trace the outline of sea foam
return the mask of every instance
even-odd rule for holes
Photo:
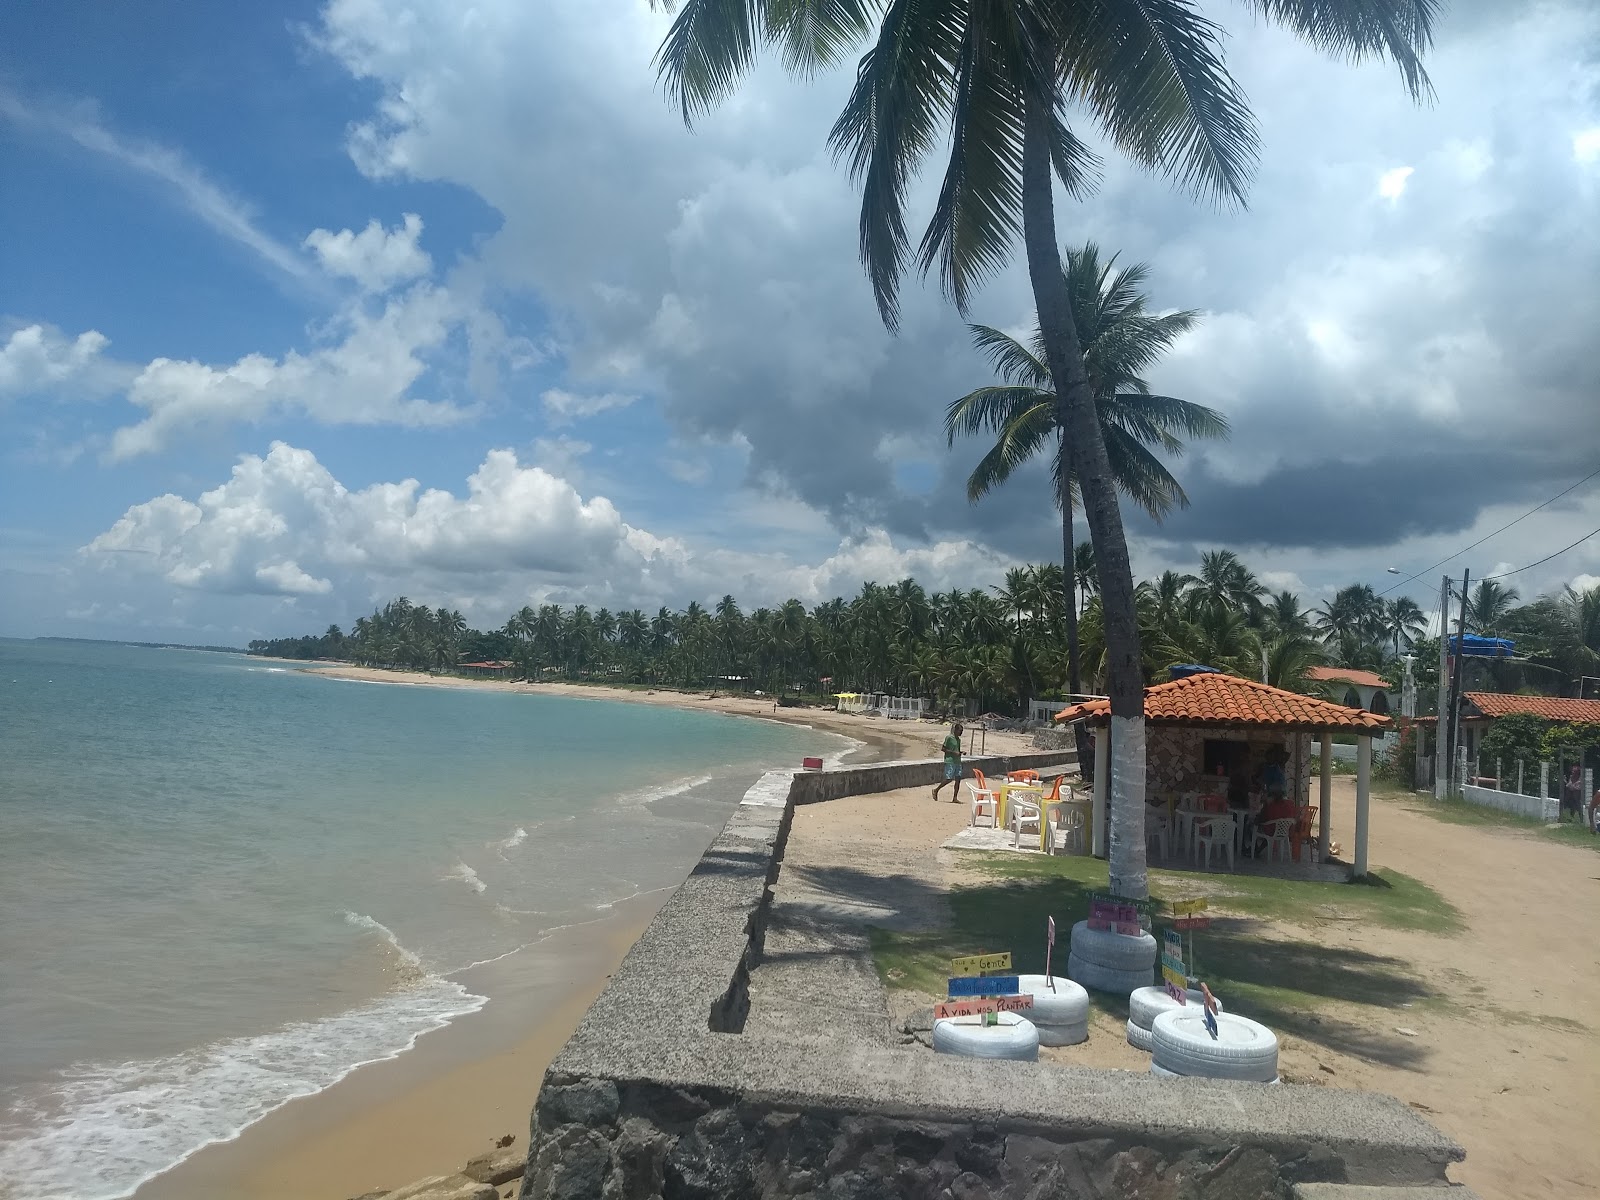
[[[232,1139],[250,1125],[291,1100],[321,1092],[364,1064],[395,1058],[412,1047],[420,1036],[482,1008],[487,999],[454,982],[426,973],[418,960],[381,922],[348,912],[345,920],[382,936],[405,967],[412,981],[365,1005],[320,1020],[293,1023],[263,1034],[214,1042],[177,1055],[116,1065],[78,1064],[62,1072],[56,1084],[13,1109],[16,1125],[0,1129],[0,1194],[39,1200],[118,1200],[208,1145]]]

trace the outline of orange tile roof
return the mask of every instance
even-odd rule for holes
[[[1204,673],[1145,688],[1145,720],[1156,724],[1217,725],[1351,731],[1383,731],[1393,726],[1389,718],[1227,674]],[[1086,717],[1093,724],[1105,723],[1111,709],[1108,700],[1096,700],[1063,709],[1055,718],[1064,722]]]
[[[1481,692],[1465,692],[1466,699],[1484,715],[1495,718],[1515,714],[1531,714],[1547,720],[1570,722],[1600,723],[1600,701],[1529,695],[1515,695]]]
[[[1337,681],[1386,690],[1390,690],[1390,685],[1383,677],[1372,671],[1326,666],[1313,666],[1306,669],[1305,678],[1316,681]]]

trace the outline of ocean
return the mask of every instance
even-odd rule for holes
[[[847,739],[773,722],[619,702],[331,679],[247,656],[96,644],[0,640],[0,1197],[10,1200],[111,1200],[290,1101],[325,1089],[363,1064],[400,1056],[419,1038],[492,1002],[453,977],[605,914],[619,900],[676,887],[762,768],[848,751]]]

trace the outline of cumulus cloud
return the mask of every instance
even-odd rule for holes
[[[309,451],[278,442],[263,456],[241,456],[228,480],[191,501],[171,493],[134,506],[83,549],[84,557],[109,569],[157,577],[184,591],[326,599],[332,619],[349,620],[349,610],[392,592],[450,597],[482,621],[497,622],[506,608],[546,598],[630,607],[704,600],[730,590],[752,605],[797,596],[809,603],[856,591],[864,580],[890,581],[912,574],[931,587],[972,586],[1000,577],[1005,562],[964,541],[905,548],[880,529],[846,541],[814,565],[778,554],[740,554],[718,547],[701,547],[630,525],[606,496],[583,496],[571,483],[539,465],[524,464],[509,448],[490,451],[459,494],[406,480],[349,490]]]
[[[324,269],[333,275],[354,280],[364,291],[375,293],[387,291],[396,284],[427,275],[432,271],[431,257],[417,245],[424,224],[418,214],[406,213],[401,227],[388,231],[374,218],[359,234],[347,229],[335,233],[319,228],[308,235],[304,244],[316,254]]]
[[[96,330],[89,330],[71,339],[56,329],[37,323],[14,330],[0,349],[0,400],[41,395],[93,399],[114,393],[130,379],[134,368],[108,359],[104,354],[110,340]]]
[[[115,431],[108,454],[115,461],[159,450],[180,432],[222,424],[259,422],[288,415],[304,415],[326,424],[394,424],[409,427],[432,427],[460,421],[470,414],[454,403],[415,397],[411,389],[428,368],[427,353],[440,347],[466,316],[460,303],[447,289],[421,283],[387,300],[376,314],[356,305],[344,310],[337,323],[344,336],[337,344],[304,353],[291,350],[278,359],[255,353],[223,366],[158,358],[141,370],[128,389],[128,402],[147,411],[143,420]]]

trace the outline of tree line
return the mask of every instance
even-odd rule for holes
[[[297,659],[337,659],[370,666],[446,672],[481,660],[508,663],[515,678],[792,693],[877,692],[931,697],[940,708],[967,699],[984,711],[1022,714],[1029,698],[1063,698],[1069,693],[1066,660],[1068,617],[1060,565],[1036,564],[1011,569],[996,588],[930,592],[910,577],[891,584],[865,583],[853,599],[836,598],[809,608],[799,599],[747,611],[729,594],[713,605],[643,611],[548,604],[522,607],[495,631],[469,628],[461,612],[397,599],[356,620],[348,633],[333,625],[320,635],[252,641],[250,653]],[[1349,585],[1314,607],[1290,591],[1271,592],[1233,551],[1206,552],[1195,575],[1168,571],[1134,589],[1145,683],[1164,681],[1172,664],[1198,663],[1295,691],[1319,692],[1306,669],[1321,664],[1376,671],[1399,687],[1404,653],[1413,655],[1421,712],[1432,709],[1437,672],[1438,640],[1424,637],[1425,615],[1409,597],[1384,599],[1366,584]],[[1468,631],[1517,638],[1519,662],[1475,661],[1467,686],[1562,694],[1568,681],[1600,669],[1600,588],[1565,590],[1519,605],[1516,592],[1489,583],[1468,602]],[[1074,549],[1073,581],[1087,692],[1098,693],[1107,675],[1103,607],[1091,546]]]

